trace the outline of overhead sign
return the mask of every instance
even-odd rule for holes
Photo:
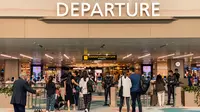
[[[83,3],[76,2],[72,2],[68,4],[67,3],[59,2],[57,4],[57,16],[62,17],[70,15],[73,17],[77,17],[82,16],[82,17],[89,14],[89,16],[93,17],[94,15],[98,15],[101,17],[107,17],[111,15],[111,17],[119,17],[123,15],[125,15],[121,13],[126,13],[126,14],[128,17],[145,16],[151,17],[160,16],[159,12],[160,8],[159,10],[160,3],[156,2],[148,3],[135,2],[134,4],[130,3],[105,3],[103,7],[98,3],[93,4],[95,5],[90,5],[92,4],[81,2]],[[126,12],[121,11],[123,10],[127,11]],[[62,10],[64,7],[64,11]]]
[[[87,61],[88,60],[117,60],[117,55],[83,55],[83,60]]]

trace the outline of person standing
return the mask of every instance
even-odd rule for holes
[[[173,104],[174,106],[175,98],[175,91],[174,93],[176,82],[176,78],[173,74],[173,71],[171,70],[169,70],[168,75],[167,81],[168,95],[168,101],[167,105],[170,105],[171,97],[172,94],[173,98]]]
[[[176,78],[176,79],[179,84],[180,79],[180,75],[178,69],[175,69],[175,73],[173,74]]]
[[[83,95],[85,107],[85,112],[89,112],[90,111],[90,107],[92,99],[92,93],[88,91],[88,81],[92,79],[90,79],[89,80],[88,75],[87,71],[83,71],[83,79],[82,77],[79,83],[79,87],[81,88],[81,94]]]
[[[160,107],[164,106],[165,98],[165,84],[163,80],[161,75],[158,75],[156,79],[156,85],[155,83],[156,89],[156,90],[158,98],[158,102]]]
[[[34,90],[31,88],[26,80],[27,80],[27,75],[24,73],[21,74],[19,79],[15,81],[12,88],[13,92],[11,100],[10,104],[11,103],[14,107],[14,112],[25,112],[26,101],[28,100],[26,100],[27,96],[27,92],[29,92],[33,94],[37,94],[35,93],[39,94],[40,92],[40,90]]]
[[[70,105],[74,106],[73,107],[74,112],[75,110],[75,100],[74,102],[75,98],[74,100],[73,88],[73,84],[77,85],[78,87],[78,85],[75,81],[72,75],[72,73],[67,70],[66,70],[63,76],[62,77],[62,81],[64,81],[65,93],[65,100],[67,103],[68,111],[70,111]]]
[[[73,84],[73,89],[75,101],[75,105],[78,106],[79,98],[80,87],[75,84]],[[79,72],[75,72],[74,74],[73,72],[73,75],[75,82],[79,84],[81,78],[79,74],[77,73]]]
[[[53,76],[49,76],[49,79],[47,83],[45,88],[47,91],[47,101],[46,110],[47,112],[54,111],[55,99],[56,87],[54,82],[53,81],[54,76],[53,78]]]
[[[137,100],[139,111],[140,112],[142,112],[141,96],[141,84],[140,83],[141,79],[141,75],[139,74],[134,73],[134,71],[135,73],[134,68],[131,69],[131,73],[130,77],[132,85],[131,89],[131,93],[132,105],[132,112],[136,112],[136,100]]]
[[[130,100],[130,95],[131,97],[130,92],[130,90],[132,86],[132,85],[131,81],[129,77],[128,78],[126,73],[123,73],[123,75],[119,80],[118,86],[119,90],[122,86],[123,91],[122,89],[122,96],[120,96],[120,103],[119,112],[123,111],[122,110],[122,108],[124,104],[124,97],[126,99],[127,111],[128,112],[130,111],[130,102],[129,104]]]
[[[103,75],[99,74],[97,76],[97,91],[98,95],[101,95],[102,91],[102,76]]]
[[[110,97],[111,93],[111,91],[110,93],[113,82],[113,77],[108,73],[110,72],[107,72],[106,77],[104,79],[104,83],[105,97],[105,101],[104,106],[109,106],[108,101],[108,95],[110,100],[111,95]]]

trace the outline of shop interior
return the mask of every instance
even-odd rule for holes
[[[81,71],[86,70],[90,72],[94,73],[96,79],[100,75],[104,75],[109,72],[110,74],[115,76],[117,81],[117,77],[122,74],[122,71],[132,67],[137,71],[134,72],[144,75],[148,77],[153,77],[153,75],[160,74],[164,77],[168,75],[168,70],[178,69],[182,77],[186,76],[187,78],[188,71],[192,70],[192,73],[199,75],[200,73],[200,54],[198,50],[200,39],[182,39],[181,43],[179,39],[147,39],[128,39],[124,38],[118,39],[102,39],[100,38],[96,39],[92,39],[87,38],[83,39],[0,39],[0,59],[1,81],[5,81],[13,77],[17,78],[20,73],[26,73],[30,78],[36,81],[42,81],[46,77],[52,75],[56,77],[55,80],[59,82],[61,80],[60,78],[63,73],[62,67],[70,67],[70,70],[75,71]]]

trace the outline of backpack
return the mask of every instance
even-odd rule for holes
[[[94,85],[94,82],[89,78],[88,82],[87,83],[87,89],[88,93],[90,93],[94,92],[94,87],[93,89]]]
[[[146,79],[141,76],[140,82],[141,92],[142,95],[146,94],[147,90],[148,91],[150,84],[150,80],[144,80]]]

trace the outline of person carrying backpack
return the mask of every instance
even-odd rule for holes
[[[90,111],[90,107],[92,98],[92,92],[94,92],[93,86],[93,82],[88,76],[88,75],[87,71],[84,71],[83,74],[83,79],[82,77],[79,83],[79,87],[81,88],[81,94],[83,94],[84,101],[85,107],[85,112],[89,112]]]
[[[131,82],[132,83],[131,92],[132,106],[132,112],[136,112],[136,100],[137,100],[139,111],[140,112],[142,112],[142,108],[141,97],[141,78],[142,78],[140,74],[133,73],[135,72],[134,68],[131,68],[130,71],[132,72],[130,76]]]

